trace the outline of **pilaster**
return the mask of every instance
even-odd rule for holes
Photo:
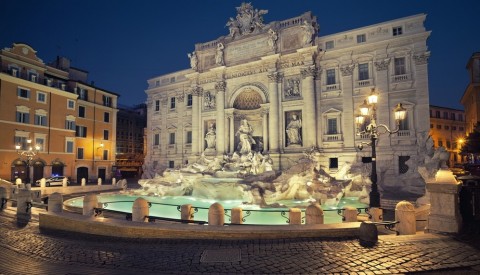
[[[315,123],[316,119],[315,102],[314,76],[316,75],[316,69],[315,64],[301,69],[302,81],[302,90],[303,94],[304,104],[303,122],[305,126],[306,131],[310,133],[303,138],[303,147],[311,147],[316,146],[316,139],[317,132]]]

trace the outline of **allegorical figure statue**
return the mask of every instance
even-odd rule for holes
[[[198,61],[197,56],[195,51],[190,54],[188,54],[188,56],[190,59],[190,64],[192,69],[195,70],[197,69]]]
[[[251,149],[252,145],[256,144],[256,143],[252,136],[253,130],[253,129],[246,119],[242,119],[240,126],[236,133],[236,136],[239,136],[240,141],[237,147],[237,151],[238,150],[240,154],[247,154],[251,152],[252,151]]]
[[[302,26],[303,32],[304,30],[303,39],[303,43],[304,45],[308,45],[312,42],[314,33],[315,33],[315,29],[312,25],[312,24],[306,21],[304,21]]]
[[[269,46],[272,50],[276,52],[277,50],[277,45],[278,35],[276,31],[272,29],[269,29],[268,32],[269,34],[269,38],[267,42]]]
[[[210,124],[207,134],[205,136],[205,140],[207,144],[207,149],[215,149],[216,143],[216,134],[214,124],[212,124],[214,123]]]
[[[224,45],[221,43],[220,42],[217,46],[215,58],[215,64],[223,66],[224,64]]]
[[[296,114],[292,114],[292,119],[289,123],[286,128],[288,146],[293,144],[297,144],[300,145],[302,141],[301,139],[300,130],[302,126],[302,122],[301,121]]]

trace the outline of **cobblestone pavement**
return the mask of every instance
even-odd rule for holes
[[[445,273],[452,274],[480,274],[480,252],[468,244],[448,236],[428,234],[418,234],[414,236],[382,236],[376,246],[372,248],[362,247],[357,239],[317,239],[313,238],[297,239],[253,240],[161,240],[117,239],[60,232],[39,232],[38,220],[35,216],[29,224],[20,227],[16,222],[15,213],[10,208],[0,213],[0,274],[171,274],[357,274],[382,274],[419,272],[429,274]]]

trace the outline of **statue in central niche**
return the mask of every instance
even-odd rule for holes
[[[250,125],[246,119],[242,119],[241,122],[240,126],[236,133],[236,136],[239,136],[240,141],[237,147],[237,151],[238,150],[240,154],[247,154],[251,152],[252,150],[252,145],[256,144],[256,143],[252,136],[253,130],[252,126]]]

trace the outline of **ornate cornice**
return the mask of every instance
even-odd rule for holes
[[[269,74],[268,75],[269,82],[274,82],[279,83],[281,82],[283,78],[283,74],[279,72],[273,72]]]
[[[387,70],[391,59],[389,58],[385,59],[379,61],[375,61],[374,64],[375,66],[377,71]]]
[[[340,70],[342,74],[342,76],[351,76],[353,73],[354,67],[355,69],[355,64],[350,64],[352,65],[347,65],[340,67]]]
[[[203,94],[203,88],[199,86],[194,86],[196,87],[192,87],[191,92],[192,95],[195,96],[202,96]]]
[[[413,58],[415,62],[416,65],[423,65],[428,63],[428,61],[430,54],[429,52],[428,52],[417,55],[414,55]]]
[[[216,82],[215,85],[215,90],[218,92],[225,92],[226,86],[226,82],[224,81],[218,81],[220,82]]]
[[[311,76],[311,77],[315,77],[317,73],[317,69],[316,69],[315,65],[314,65],[304,68],[301,69],[301,74],[302,78],[305,78]]]

